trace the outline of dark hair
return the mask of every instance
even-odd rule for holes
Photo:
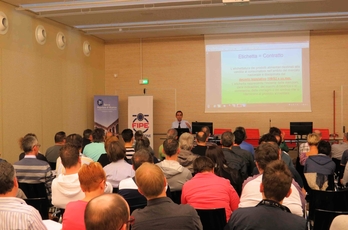
[[[178,110],[175,115],[177,116],[178,113],[181,113],[183,116],[183,112],[180,110]]]
[[[150,148],[150,142],[148,138],[144,136],[145,137],[140,138],[142,139],[137,140],[137,142],[135,144],[134,150],[137,151],[141,149],[145,149],[149,151],[149,152],[151,151]]]
[[[176,154],[178,150],[179,146],[179,144],[178,140],[177,140],[173,138],[167,138],[163,143],[163,148],[165,155],[172,156]]]
[[[196,133],[196,141],[201,143],[205,143],[207,139],[208,136],[207,133],[203,132],[204,131],[200,131]]]
[[[61,147],[60,152],[61,161],[64,167],[66,168],[70,168],[74,166],[78,163],[79,155],[79,148],[74,145],[72,145],[68,143]]]
[[[101,128],[97,128],[95,129],[94,129],[93,133],[92,131],[93,142],[104,142],[105,130]]]
[[[134,135],[136,141],[140,140],[143,136],[143,131],[139,130],[137,130]]]
[[[224,169],[223,165],[226,165],[227,163],[227,162],[224,156],[222,149],[216,145],[211,145],[213,146],[208,146],[206,152],[205,156],[212,160],[212,161],[215,165],[215,169],[214,171],[216,175],[222,176],[223,174],[222,170]]]
[[[131,141],[133,137],[133,131],[130,129],[124,129],[121,134],[122,138],[123,138],[124,142],[131,142]]]
[[[66,137],[66,144],[69,144],[74,146],[78,148],[78,149],[82,148],[83,143],[83,139],[81,135],[74,133],[75,134],[71,134]]]
[[[328,141],[322,140],[320,140],[318,144],[318,152],[322,154],[324,154],[328,156],[332,155],[331,154],[331,145]]]
[[[126,148],[118,141],[114,141],[110,143],[107,150],[107,154],[108,158],[111,162],[115,162],[119,160],[124,159],[126,156]]]
[[[201,131],[205,133],[207,137],[209,137],[211,133],[211,131],[209,127],[210,126],[203,126],[201,129]]]
[[[234,134],[235,140],[234,142],[238,145],[239,145],[244,141],[245,135],[241,130],[235,130],[233,134]]]
[[[231,147],[233,145],[234,141],[234,134],[232,132],[228,131],[224,132],[221,136],[221,143],[223,147]]]
[[[266,198],[266,199],[270,199],[278,202],[282,201],[289,191],[291,186],[292,180],[292,175],[290,171],[283,160],[276,160],[274,161],[269,163],[264,170],[262,179],[262,183],[264,188],[264,194]]]
[[[151,154],[148,150],[144,149],[140,149],[133,154],[132,159],[132,164],[135,172],[144,162],[154,163],[153,162],[153,158]]]
[[[268,133],[266,134],[265,134],[260,138],[258,143],[260,144],[264,142],[272,142],[278,144],[278,142],[276,138],[273,134]]]
[[[280,129],[276,127],[272,127],[268,130],[270,131],[268,132],[275,136],[278,136],[280,140],[279,139],[278,145],[283,141],[282,138],[281,132],[282,133]]]
[[[59,143],[64,141],[66,138],[66,133],[63,131],[59,131],[61,132],[57,132],[55,135],[54,139],[55,143]]]
[[[264,170],[267,165],[271,162],[279,159],[279,148],[277,144],[275,143],[271,143],[266,142],[262,143],[256,148],[255,153],[255,160],[260,168]]]
[[[0,161],[0,194],[5,194],[9,192],[13,189],[14,185],[14,181],[15,175],[14,167],[9,163],[6,161]]]
[[[238,130],[242,131],[244,135],[243,141],[244,140],[248,139],[247,138],[246,132],[244,127],[239,126],[235,128],[235,131]]]
[[[214,165],[213,161],[209,158],[205,156],[201,156],[201,157],[196,158],[193,163],[193,167],[194,173],[199,173],[213,170],[214,169]]]
[[[83,134],[83,138],[88,139],[89,139],[89,138],[93,131],[91,129],[87,129],[85,130],[84,130]]]

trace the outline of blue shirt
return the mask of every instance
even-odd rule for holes
[[[244,141],[239,145],[240,148],[248,151],[252,153],[253,157],[254,155],[254,149],[253,145],[250,144]]]

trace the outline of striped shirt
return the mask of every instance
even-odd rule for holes
[[[43,223],[41,217],[39,213],[36,209],[31,206],[26,204],[24,200],[14,197],[0,197],[0,230],[17,230],[21,229],[30,230],[48,230]]]
[[[129,160],[131,160],[133,155],[134,155],[135,151],[133,147],[125,147],[126,149],[126,158]]]
[[[19,183],[26,183],[30,184],[45,183],[48,199],[50,199],[51,195],[51,185],[53,177],[52,174],[51,169],[48,163],[44,161],[36,159],[37,158],[33,155],[26,155],[23,159],[13,164],[15,171],[16,169],[16,175]]]

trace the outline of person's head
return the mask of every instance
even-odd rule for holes
[[[292,175],[290,171],[283,160],[276,160],[269,163],[264,170],[262,180],[262,182],[260,186],[260,190],[263,194],[264,199],[274,200],[272,201],[280,202],[286,197],[290,196],[291,191]]]
[[[86,230],[126,230],[130,222],[130,212],[129,207],[127,203],[122,196],[112,193],[114,194],[105,194],[96,197],[89,201],[84,214],[84,218]]]
[[[273,134],[269,133],[262,135],[260,139],[259,140],[258,144],[264,143],[267,142],[271,143],[270,142],[278,144],[278,140],[277,139]]]
[[[111,142],[119,141],[117,137],[115,136],[110,136],[112,137],[108,137],[105,141],[104,146],[106,151],[109,147]]]
[[[133,154],[132,159],[132,163],[134,171],[136,171],[144,162],[153,163],[153,158],[150,152],[146,149],[140,149]]]
[[[71,168],[80,164],[79,148],[76,147],[76,146],[69,144],[65,144],[67,145],[62,146],[60,150],[60,153],[61,161],[64,167],[67,169]]]
[[[203,126],[201,129],[201,131],[205,133],[207,136],[208,138],[211,134],[211,131],[209,127],[207,126]]]
[[[221,147],[220,147],[216,145],[210,145],[212,146],[208,146],[206,152],[205,156],[212,160],[213,163],[218,167],[220,167],[227,163],[222,150]]]
[[[223,147],[228,147],[228,148],[232,146],[234,142],[234,134],[231,132],[229,131],[224,132],[221,136],[221,140],[220,141]]]
[[[208,137],[206,133],[202,131],[200,131],[196,133],[196,139],[197,143],[204,143],[206,142]]]
[[[171,138],[176,139],[178,138],[178,133],[176,129],[173,128],[169,129],[168,130],[166,136],[167,134],[167,138]]]
[[[165,154],[165,155],[170,156],[170,157],[178,153],[179,151],[179,144],[178,140],[171,138],[167,138],[163,143],[163,150]]]
[[[322,138],[322,134],[320,130],[315,130],[312,132],[318,135],[320,139]]]
[[[55,143],[65,143],[66,139],[66,133],[63,131],[59,131],[61,132],[57,132],[55,135],[54,139]]]
[[[81,135],[74,133],[75,134],[71,134],[66,137],[66,144],[69,144],[75,146],[80,150],[82,147],[83,143],[83,139]]]
[[[275,143],[263,142],[256,148],[255,153],[255,160],[256,164],[259,169],[264,170],[267,165],[271,162],[279,159],[279,148],[277,144]]]
[[[93,141],[94,142],[104,142],[105,130],[101,128],[98,128],[94,129],[92,133]]]
[[[179,138],[179,140],[180,148],[186,150],[191,150],[193,148],[194,138],[192,135],[193,134],[187,133],[183,133]]]
[[[25,153],[26,154],[31,153],[31,152],[35,154],[35,155],[39,152],[40,144],[38,144],[38,140],[37,140],[36,136],[32,135],[26,135],[25,137],[21,139],[21,148]]]
[[[137,151],[141,149],[146,149],[150,151],[150,140],[145,136],[144,135],[141,139],[137,140],[136,144],[135,145],[134,150]]]
[[[115,162],[117,161],[125,158],[126,156],[126,150],[124,146],[118,141],[113,141],[115,142],[111,142],[107,150],[106,149],[108,158],[111,162]]]
[[[183,116],[183,112],[179,110],[179,111],[176,112],[176,117],[177,121],[181,122],[180,121],[182,120]]]
[[[134,135],[135,139],[135,141],[137,141],[141,139],[142,139],[143,135],[143,131],[139,130],[137,130]]]
[[[324,154],[328,156],[332,155],[331,154],[331,145],[328,141],[322,140],[320,140],[318,144],[318,152],[322,154]]]
[[[321,138],[320,137],[317,133],[312,133],[307,135],[307,139],[308,145],[313,146],[317,146]]]
[[[282,141],[282,133],[280,129],[276,127],[270,127],[269,132],[271,134],[275,136],[278,142],[278,146]]]
[[[246,132],[244,127],[239,126],[235,128],[235,131],[238,130],[242,131],[244,135],[243,141],[247,139],[247,137]]]
[[[200,173],[209,172],[213,172],[214,168],[215,165],[214,165],[213,161],[209,158],[205,156],[201,156],[201,157],[196,158],[193,163],[193,167],[194,173]]]
[[[19,140],[19,143],[20,149],[24,151],[23,148],[22,143],[23,139],[29,136],[35,137],[38,141],[37,135],[36,137],[36,134],[32,133],[27,133],[23,138],[22,136]]]
[[[17,192],[18,188],[17,180],[15,176],[15,172],[14,168],[11,164],[6,161],[0,161],[0,196],[11,194],[11,195],[15,196]]]
[[[90,129],[87,129],[83,131],[83,138],[88,139],[92,141],[92,132],[94,132]]]
[[[164,192],[165,194],[166,180],[164,174],[160,168],[156,165],[146,162],[145,162],[136,170],[135,177],[136,183],[138,187],[139,192],[145,196],[148,200],[156,198],[163,195]]]
[[[89,164],[83,164],[78,173],[78,177],[80,182],[80,186],[83,192],[91,192],[99,190],[101,194],[104,192],[106,180],[106,175],[104,170],[99,162],[92,162]]]
[[[233,132],[235,138],[234,143],[238,145],[239,145],[244,141],[245,135],[243,132],[244,131],[239,130],[235,130],[234,133]]]
[[[122,138],[123,138],[124,142],[129,143],[132,141],[133,141],[133,131],[130,129],[124,129],[121,134]]]
[[[343,141],[346,142],[348,141],[348,132],[346,133],[344,133],[343,137]]]

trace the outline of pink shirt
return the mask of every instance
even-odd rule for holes
[[[213,173],[198,173],[190,180],[186,182],[183,186],[181,200],[181,204],[189,204],[196,209],[204,209],[221,208],[225,208],[227,222],[230,218],[232,212],[238,208],[239,200],[238,194],[231,185],[228,179],[217,176]]]
[[[69,202],[66,207],[63,217],[63,225],[62,230],[85,230],[84,217],[84,213],[88,202],[80,200],[77,201]]]

